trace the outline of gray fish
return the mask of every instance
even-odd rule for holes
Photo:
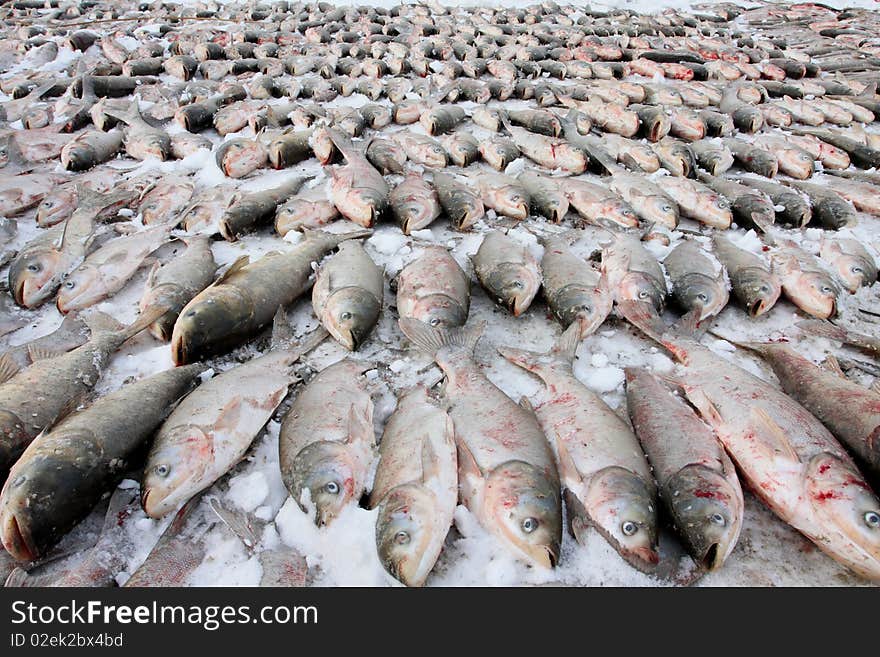
[[[772,201],[764,194],[747,186],[729,179],[698,172],[698,179],[712,189],[726,198],[730,204],[733,211],[734,220],[740,225],[746,227],[753,227],[762,232],[766,232],[767,228],[775,222],[775,207]]]
[[[476,161],[480,156],[480,142],[470,134],[462,131],[458,131],[442,137],[440,141],[446,151],[450,161],[457,166],[462,167],[466,167]]]
[[[726,306],[729,296],[723,274],[723,268],[719,267],[707,256],[694,240],[683,240],[666,256],[663,263],[672,285],[670,298],[685,313],[699,309],[699,320],[716,315]]]
[[[127,127],[123,132],[123,141],[126,153],[133,158],[139,160],[150,158],[155,158],[163,161],[171,157],[171,137],[164,130],[154,127],[144,120],[140,113],[137,100],[133,100],[125,111],[119,112],[112,108],[108,108],[104,111],[109,115],[125,123]]]
[[[268,161],[274,169],[287,168],[312,157],[313,153],[310,141],[312,134],[312,130],[302,130],[300,131],[287,131],[271,140],[267,146]]]
[[[422,174],[415,172],[410,172],[389,194],[390,212],[405,235],[410,235],[413,231],[425,228],[431,224],[441,213],[441,208],[435,191],[424,178]]]
[[[752,318],[757,317],[771,309],[775,304],[781,293],[781,284],[766,262],[758,256],[737,247],[728,239],[716,233],[713,237],[714,253],[727,271],[734,296],[745,309]]]
[[[732,138],[725,138],[721,141],[730,150],[739,166],[748,171],[769,178],[774,177],[778,171],[779,165],[776,156],[770,152],[754,146],[740,139]]]
[[[0,384],[4,383],[21,371],[37,361],[71,351],[85,343],[88,338],[88,327],[81,317],[73,313],[65,317],[60,326],[54,331],[33,340],[9,347],[0,357]]]
[[[403,174],[404,170],[404,165],[407,159],[406,154],[401,146],[395,142],[390,140],[378,137],[373,137],[366,146],[365,155],[367,159],[382,175],[393,174]]]
[[[561,188],[566,184],[559,179],[542,175],[534,171],[523,171],[517,178],[529,196],[531,209],[536,214],[542,216],[555,223],[561,223],[568,212],[569,206],[569,200]]]
[[[663,309],[668,291],[665,275],[657,259],[632,235],[622,233],[616,235],[614,240],[604,247],[602,253],[602,270],[614,295],[616,301],[629,300],[649,303],[658,311]]]
[[[347,358],[321,371],[300,391],[282,422],[279,437],[280,467],[283,481],[293,500],[306,510],[305,494],[315,509],[315,521],[319,526],[331,523],[347,505],[356,504],[366,489],[368,476],[375,454],[375,438],[373,426],[373,402],[365,387],[362,374],[366,366]]]
[[[762,178],[749,176],[749,177],[742,176],[739,181],[765,195],[773,202],[777,221],[781,223],[800,228],[806,226],[812,218],[812,209],[810,204],[803,194],[785,185]]]
[[[108,132],[94,131],[85,131],[66,144],[62,149],[60,157],[62,166],[69,171],[84,171],[108,161],[117,155],[123,143],[123,132],[117,128]]]
[[[825,228],[833,230],[838,230],[848,225],[854,225],[857,221],[857,216],[853,205],[836,193],[829,187],[801,181],[786,181],[789,186],[807,195],[810,201],[812,212],[812,218]]]
[[[472,258],[475,272],[480,283],[491,297],[511,312],[515,317],[525,312],[540,289],[542,279],[540,266],[536,259],[518,242],[501,231],[494,230],[486,234],[477,252]]]
[[[744,505],[743,493],[733,464],[711,431],[684,401],[676,397],[655,377],[646,371],[626,368],[626,388],[629,413],[635,432],[651,463],[659,486],[660,495],[691,555],[699,565],[709,570],[715,570],[721,567],[735,548],[742,528]]]
[[[331,199],[344,217],[369,229],[375,223],[388,207],[389,188],[381,174],[376,170],[365,156],[357,150],[346,136],[334,129],[328,129],[328,133],[334,144],[345,157],[347,164],[331,169]]]
[[[242,234],[253,230],[260,225],[268,223],[274,218],[278,207],[281,203],[298,192],[304,183],[312,178],[298,175],[277,186],[256,192],[242,194],[236,197],[224,213],[220,221],[219,228],[221,235],[228,241],[236,241]]]
[[[474,224],[485,216],[485,209],[482,199],[465,185],[449,174],[437,171],[433,175],[433,184],[443,211],[449,218],[453,228],[460,231],[469,230]]]

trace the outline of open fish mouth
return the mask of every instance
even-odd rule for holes
[[[767,305],[765,299],[757,299],[749,306],[748,311],[750,316],[754,318],[759,316],[767,310]]]
[[[3,534],[4,538],[3,545],[12,557],[21,562],[30,562],[38,559],[38,552],[34,547],[27,533],[22,528],[16,515],[12,514],[7,518]]]
[[[702,557],[702,566],[708,570],[713,570],[720,566],[719,559],[719,543],[713,543]]]

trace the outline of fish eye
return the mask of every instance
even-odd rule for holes
[[[436,318],[431,318],[428,323],[432,326],[437,326],[441,323],[439,319],[435,317]]]
[[[727,201],[724,199],[719,199],[716,203],[716,207],[723,210],[729,209],[729,205]]]
[[[625,536],[632,536],[637,532],[639,528],[637,524],[631,521],[624,521],[621,526],[621,530]]]
[[[352,313],[347,311],[340,313],[340,319],[344,321],[349,321],[352,317]]]
[[[41,268],[39,264],[35,263],[32,263],[27,266],[28,271],[33,272],[39,272]]]
[[[850,268],[852,273],[861,274],[863,273],[863,269],[859,266],[856,265]]]
[[[647,291],[641,290],[637,295],[639,299],[645,299],[649,298],[649,295]]]
[[[669,204],[665,204],[660,207],[661,211],[666,212],[672,212],[673,210],[672,206],[668,205]]]
[[[864,521],[866,525],[870,528],[875,529],[880,528],[880,513],[874,511],[870,511],[864,514]]]
[[[539,525],[539,521],[535,518],[531,517],[527,517],[522,521],[521,526],[523,531],[528,534],[533,533],[537,529]]]
[[[394,538],[394,542],[399,545],[405,545],[410,543],[411,539],[410,534],[405,531],[400,531],[395,534]]]
[[[590,313],[592,310],[591,306],[587,304],[582,304],[578,309],[585,312]]]
[[[517,289],[522,289],[525,287],[522,281],[518,280],[514,280],[516,281],[513,281],[512,286]]]
[[[714,524],[722,526],[726,524],[726,520],[722,514],[716,512],[709,516],[709,520]]]
[[[331,481],[324,485],[324,491],[332,495],[335,495],[339,493],[340,489],[339,485],[335,481]]]
[[[75,282],[71,280],[69,280],[64,283],[65,288],[69,290],[71,290],[75,288]]]
[[[695,296],[701,301],[706,302],[708,301],[708,295],[705,293],[700,293]]]
[[[828,285],[823,285],[820,287],[820,291],[824,293],[829,294],[833,291],[831,287]]]
[[[166,477],[170,472],[170,466],[166,464],[161,464],[156,466],[154,470],[156,474],[162,477]]]

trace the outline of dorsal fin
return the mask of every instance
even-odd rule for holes
[[[242,255],[235,260],[214,282],[213,285],[219,285],[225,281],[234,274],[240,271],[250,263],[250,257],[247,255]]]

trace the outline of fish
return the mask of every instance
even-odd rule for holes
[[[370,164],[383,175],[394,174],[403,174],[407,157],[402,147],[394,141],[378,137],[373,137],[368,143],[365,150],[365,155]]]
[[[765,261],[757,255],[738,247],[729,239],[716,233],[712,238],[715,255],[727,272],[734,297],[753,319],[767,312],[774,306],[782,291],[781,283]]]
[[[534,214],[542,216],[555,223],[561,223],[568,212],[569,206],[569,200],[559,183],[561,179],[545,176],[533,171],[525,170],[517,176],[517,181],[521,183],[530,199],[530,209]]]
[[[192,199],[195,187],[193,183],[185,181],[181,182],[170,180],[160,180],[143,193],[138,207],[145,225],[150,225],[171,223],[178,217],[180,212]]]
[[[312,303],[315,314],[333,337],[349,351],[355,351],[364,343],[377,322],[382,308],[384,296],[384,271],[374,263],[359,242],[350,239],[339,244],[338,252],[329,258],[317,271],[312,292]]]
[[[549,237],[541,240],[544,250],[541,262],[543,293],[548,305],[555,316],[565,329],[573,323],[579,324],[581,339],[593,334],[610,314],[613,303],[613,296],[606,277],[602,274],[601,270],[573,254],[562,239],[557,237]]]
[[[677,205],[666,196],[660,187],[651,182],[645,176],[626,172],[619,168],[612,176],[608,187],[630,205],[640,219],[649,223],[655,223],[673,229],[678,225],[679,213]]]
[[[540,165],[552,170],[559,170],[565,173],[577,175],[585,171],[588,164],[588,157],[583,151],[573,146],[564,138],[550,137],[533,133],[523,128],[515,127],[505,118],[503,122],[513,141],[520,153]]]
[[[347,164],[331,170],[331,200],[344,217],[366,228],[373,226],[385,212],[388,207],[390,190],[382,175],[373,167],[365,156],[358,151],[347,137],[335,129],[329,129],[328,133],[333,143],[345,157]]]
[[[268,161],[268,150],[260,139],[254,139],[234,138],[226,141],[215,150],[215,162],[225,175],[231,178],[243,178],[257,169],[263,167]]]
[[[645,173],[653,173],[660,169],[661,164],[656,152],[647,145],[639,141],[618,136],[608,132],[603,137],[602,141],[608,152],[619,163],[635,171],[641,171]]]
[[[215,187],[197,192],[192,199],[181,211],[179,217],[179,223],[185,231],[191,234],[201,234],[210,235],[219,234],[219,223],[224,213],[234,198],[234,192],[230,188],[220,187]]]
[[[581,179],[570,178],[566,180],[565,193],[572,208],[589,223],[600,224],[607,222],[627,228],[638,226],[639,218],[632,206],[604,185],[600,185]]]
[[[812,254],[808,253],[791,242],[785,240],[771,256],[772,270],[780,279],[784,293],[795,305],[806,313],[818,319],[826,319],[836,316],[838,311],[838,297],[841,289],[837,283]]]
[[[476,161],[480,156],[480,142],[470,134],[463,131],[457,131],[441,137],[440,141],[446,151],[449,161],[460,167],[466,167]]]
[[[683,177],[672,176],[662,181],[662,190],[677,206],[681,215],[690,218],[717,229],[729,229],[733,220],[733,213],[729,201],[723,196],[699,182]]]
[[[736,162],[745,170],[771,179],[777,174],[779,167],[778,161],[774,153],[756,147],[743,140],[735,138],[723,138],[722,142],[732,153]]]
[[[294,501],[304,510],[314,507],[314,520],[319,526],[331,524],[346,506],[357,503],[368,485],[367,479],[376,451],[373,417],[374,404],[361,375],[368,366],[350,359],[344,359],[322,370],[300,391],[282,422],[279,437],[280,468],[283,482]]]
[[[579,327],[573,325],[566,330],[549,353],[542,354],[503,346],[498,350],[504,358],[538,377],[544,385],[535,413],[548,440],[555,445],[558,457],[560,477],[569,514],[571,531],[580,544],[585,544],[590,529],[595,528],[627,562],[645,571],[658,563],[657,538],[656,487],[647,461],[632,430],[605,403],[574,376],[572,365],[580,339]]]
[[[167,342],[171,340],[174,325],[184,306],[213,282],[217,268],[208,237],[196,235],[182,239],[187,248],[183,252],[165,263],[155,262],[148,275],[144,291],[139,303],[140,312],[147,313],[154,307],[166,308],[166,312],[149,326],[149,333],[162,342]]]
[[[441,143],[430,137],[407,131],[393,133],[396,140],[406,154],[407,158],[413,162],[432,169],[443,168],[447,166],[447,154]]]
[[[874,149],[852,138],[827,130],[811,128],[797,128],[793,127],[789,130],[795,135],[814,137],[846,152],[849,156],[853,165],[860,168],[868,169],[880,167],[880,150]]]
[[[401,270],[396,279],[397,289],[396,297],[397,311],[400,317],[411,318],[441,328],[448,328],[465,325],[468,317],[470,302],[470,280],[446,248],[438,245],[426,247],[420,255]]]
[[[823,236],[820,241],[820,258],[835,270],[839,278],[850,293],[855,294],[861,286],[870,287],[877,281],[878,273],[878,268],[874,259],[861,242],[855,239],[839,237],[831,238]]]
[[[139,160],[150,158],[155,158],[163,161],[172,157],[171,138],[169,134],[160,128],[156,128],[143,119],[140,113],[137,100],[133,100],[124,111],[120,112],[112,108],[108,108],[104,111],[110,116],[126,124],[123,134],[123,142],[126,153],[133,158]]]
[[[880,342],[877,338],[840,327],[833,324],[829,321],[813,320],[803,320],[796,323],[797,327],[807,334],[825,338],[855,347],[872,355],[880,355]]]
[[[442,397],[453,423],[458,454],[459,498],[485,529],[495,536],[507,550],[527,563],[546,568],[553,568],[559,562],[562,526],[559,474],[551,449],[534,413],[515,403],[488,379],[473,359],[474,347],[482,332],[482,324],[471,328],[438,329],[412,319],[400,319],[400,329],[418,349],[430,355],[447,377]]]
[[[525,189],[516,179],[506,175],[485,170],[481,170],[477,172],[466,171],[468,178],[474,182],[485,207],[489,208],[502,215],[520,221],[527,219],[529,215],[530,205],[530,199]]]
[[[38,236],[21,249],[10,265],[8,278],[9,288],[17,304],[27,308],[37,307],[52,297],[58,289],[63,279],[79,265],[89,253],[95,236],[97,220],[116,213],[119,208],[137,197],[138,191],[121,189],[104,195],[80,186],[77,191],[77,207],[63,225],[51,229]]]
[[[269,324],[279,306],[287,306],[311,287],[311,264],[344,241],[370,235],[365,230],[341,234],[332,234],[321,232],[306,232],[301,242],[288,252],[272,252],[251,263],[247,255],[239,258],[212,284],[194,297],[181,311],[172,331],[171,346],[172,360],[178,365],[196,362],[204,357],[223,353],[237,346]]]
[[[0,537],[5,548],[19,561],[32,561],[42,556],[89,513],[105,492],[116,487],[174,403],[185,394],[205,367],[200,363],[161,372],[121,388],[100,398],[87,408],[64,417],[30,443],[13,467],[0,495]],[[57,494],[60,490],[70,490],[69,494]]]
[[[548,110],[534,110],[530,109],[522,110],[515,110],[511,109],[505,111],[504,115],[511,124],[525,128],[531,132],[551,137],[561,137],[563,130],[562,125],[558,117]]]
[[[742,489],[733,464],[713,433],[684,401],[670,392],[656,376],[645,370],[625,368],[627,404],[633,428],[652,466],[659,490],[659,494],[690,554],[699,565],[707,570],[717,570],[727,561],[737,544],[743,524],[744,502]]]
[[[465,111],[461,107],[452,105],[446,105],[433,108],[423,113],[419,119],[420,123],[429,135],[436,135],[450,132],[456,128],[466,117]]]
[[[856,210],[880,217],[880,191],[877,186],[868,182],[838,176],[832,179],[821,177],[817,182],[824,182],[837,194],[851,203]]]
[[[776,515],[803,534],[829,556],[858,574],[876,581],[880,578],[880,538],[877,534],[875,521],[880,519],[880,502],[867,485],[849,456],[818,419],[780,390],[724,359],[692,339],[669,333],[649,305],[630,304],[623,307],[623,314],[644,333],[670,351],[686,368],[686,379],[677,380],[687,398],[714,431],[736,465],[743,480]]]
[[[742,184],[754,190],[770,199],[774,206],[775,218],[777,222],[798,228],[802,228],[811,222],[813,214],[813,209],[807,197],[796,189],[765,178],[753,176],[741,176],[736,179]]]
[[[280,310],[275,319],[278,330],[273,337],[272,349],[268,353],[231,368],[208,380],[182,399],[159,427],[147,456],[141,486],[141,503],[146,514],[152,518],[161,518],[175,511],[210,487],[234,467],[244,456],[254,440],[287,395],[290,387],[297,379],[291,368],[301,357],[326,339],[327,333],[322,328],[299,344],[290,344],[281,337],[281,323],[287,321]]]
[[[690,145],[691,151],[693,153],[697,163],[702,167],[707,170],[710,175],[718,176],[724,173],[733,166],[734,162],[733,154],[730,151],[720,140],[710,139],[705,139]]]
[[[467,186],[451,175],[440,171],[434,171],[432,178],[432,183],[444,214],[448,217],[453,228],[458,231],[466,231],[485,216],[485,207],[482,199]]]
[[[814,158],[806,151],[782,139],[766,135],[757,135],[754,141],[754,145],[775,155],[778,163],[778,171],[795,179],[804,180],[809,178],[813,175],[814,167]]]
[[[486,233],[472,261],[477,278],[490,297],[507,309],[517,318],[528,309],[541,287],[542,277],[539,263],[530,253],[515,240],[501,231],[496,230]]]
[[[663,310],[668,291],[665,275],[659,262],[642,245],[636,237],[628,234],[619,234],[603,248],[601,261],[602,271],[614,296],[615,301],[629,300],[648,302],[659,311]]]
[[[228,241],[234,242],[243,234],[251,231],[263,224],[268,223],[275,217],[277,209],[282,202],[296,194],[305,183],[312,178],[304,176],[297,176],[289,179],[277,186],[259,191],[237,195],[226,209],[220,220],[219,227],[220,234]]]
[[[452,521],[458,498],[457,453],[453,423],[446,411],[430,398],[426,388],[418,386],[401,397],[394,412],[386,423],[379,449],[379,460],[370,495],[370,507],[377,510],[375,534],[377,552],[386,571],[406,586],[423,586],[440,553]]]
[[[698,311],[699,321],[718,314],[727,304],[729,296],[722,267],[717,266],[694,240],[682,240],[664,259],[663,264],[671,283],[670,299],[682,310],[686,313],[693,310]]]
[[[822,368],[800,355],[790,345],[780,342],[765,343],[749,342],[740,345],[758,354],[771,367],[783,391],[818,419],[856,458],[866,471],[874,475],[880,474],[880,443],[878,439],[880,423],[880,394],[848,379],[841,373]]]
[[[285,132],[271,140],[267,146],[267,155],[270,165],[276,169],[288,168],[312,157],[313,153],[310,141],[313,130],[293,130]]]
[[[64,278],[56,299],[56,306],[63,315],[75,310],[83,310],[120,291],[152,252],[168,241],[169,226],[157,226],[111,240],[90,254]]]
[[[108,132],[94,131],[84,131],[63,146],[60,153],[60,161],[65,170],[76,172],[85,171],[114,158],[122,147],[123,141],[123,132],[119,129],[113,129]]]
[[[499,171],[503,171],[513,162],[521,156],[521,152],[513,140],[500,136],[496,136],[481,142],[478,147],[479,153],[484,161],[495,170]]]
[[[416,172],[409,172],[401,183],[391,190],[389,197],[390,212],[400,226],[405,235],[410,235],[413,231],[425,228],[441,215],[441,207],[436,193],[421,174]]]

